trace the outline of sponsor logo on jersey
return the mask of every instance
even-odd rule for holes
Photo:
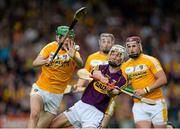
[[[93,85],[95,89],[99,92],[103,94],[107,94],[106,85],[102,83],[99,81],[95,81]]]
[[[127,67],[125,70],[125,72],[128,76],[129,81],[130,80],[133,79],[137,79],[142,77],[146,75],[147,73],[148,68],[147,65],[143,64],[139,64],[141,65]]]
[[[94,67],[95,66],[99,65],[103,65],[108,64],[108,61],[96,60],[92,60],[90,63],[90,65]]]
[[[128,74],[134,72],[138,72],[147,70],[148,68],[146,64],[139,64],[141,65],[127,67],[125,70],[125,73]]]
[[[71,58],[70,57],[68,54],[63,54],[61,55],[57,55],[54,59],[54,61],[52,65],[51,66],[51,67],[56,68],[61,67],[65,67],[69,66],[69,62]],[[54,53],[52,53],[51,52],[50,57],[53,57]]]

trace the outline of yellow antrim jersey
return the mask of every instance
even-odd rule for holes
[[[68,82],[70,81],[76,66],[76,64],[69,56],[66,51],[62,50],[60,50],[55,58],[53,63],[51,66],[47,66],[43,65],[41,71],[42,69],[42,71],[36,83],[41,89],[48,91],[52,93],[63,93],[66,88]],[[58,47],[58,43],[56,42],[52,42],[48,44],[41,50],[40,55],[41,55],[45,58],[47,58],[50,56],[52,57],[57,49]],[[78,57],[80,56],[78,52],[76,52],[76,56]]]
[[[95,66],[99,65],[108,64],[107,57],[107,55],[101,54],[99,51],[95,53],[90,55],[91,56],[88,56],[85,66],[85,68],[89,71],[91,71]]]
[[[138,89],[144,88],[148,86],[151,86],[155,81],[155,77],[154,75],[158,72],[162,70],[162,68],[159,61],[155,58],[154,57],[143,54],[141,54],[138,58],[134,60],[135,59],[129,59],[127,62],[123,63],[121,68],[124,73],[123,75],[127,75],[126,76],[129,82],[135,90]],[[159,88],[147,94],[145,97],[152,99],[158,99],[163,98],[163,94],[161,88]],[[139,101],[135,99],[135,102]]]

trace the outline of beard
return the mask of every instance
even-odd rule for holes
[[[103,50],[104,55],[105,54],[108,54],[110,50],[104,49],[106,50]]]
[[[135,59],[139,57],[139,54],[133,54],[129,55],[129,58]]]
[[[116,68],[120,66],[122,64],[117,64],[111,61],[108,61],[109,65],[114,68]]]
[[[135,59],[138,58],[141,53],[142,52],[137,52],[139,53],[134,53],[129,55],[129,58]]]

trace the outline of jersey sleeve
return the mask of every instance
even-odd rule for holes
[[[161,65],[159,61],[155,58],[152,57],[150,61],[150,68],[153,74],[155,74],[160,71],[163,70]]]
[[[85,65],[85,69],[87,69],[90,73],[91,69],[90,63],[91,59],[90,56],[89,56],[86,61]]]
[[[41,55],[45,58],[48,58],[51,51],[51,47],[52,45],[51,44],[47,44],[40,52],[39,55]]]
[[[125,72],[125,66],[126,68],[125,64],[122,64],[120,68],[122,72],[122,74],[126,80],[128,79],[127,74]]]

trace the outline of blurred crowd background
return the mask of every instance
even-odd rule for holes
[[[41,69],[32,68],[32,63],[42,47],[55,39],[55,30],[58,25],[70,25],[74,14],[76,10],[83,6],[88,7],[88,13],[75,27],[76,37],[75,41],[80,47],[80,53],[85,61],[88,55],[98,50],[98,40],[100,33],[105,32],[113,33],[116,39],[116,43],[123,45],[125,40],[128,35],[136,34],[142,36],[143,48],[145,53],[157,57],[161,62],[166,72],[168,79],[168,84],[163,89],[168,103],[169,121],[173,122],[176,127],[180,127],[180,46],[180,0],[0,0],[0,115],[0,119],[5,116],[12,115],[16,116],[25,115],[29,116],[29,94],[33,83],[36,79]],[[123,128],[134,127],[131,109],[132,103],[132,98],[122,94],[116,99],[117,103],[115,113],[110,123],[109,127],[119,127]],[[64,110],[80,98],[80,94],[65,95],[61,110]],[[73,80],[77,80],[76,74]]]

